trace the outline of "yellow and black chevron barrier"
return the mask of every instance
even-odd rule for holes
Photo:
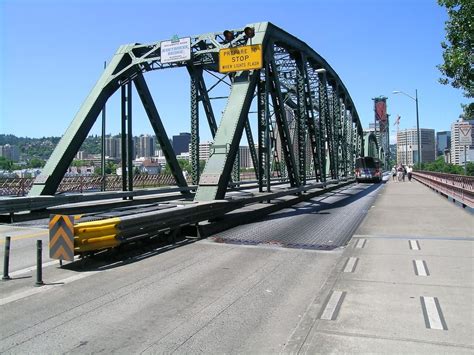
[[[54,259],[59,259],[72,261],[74,254],[79,254],[90,251],[94,251],[111,248],[118,246],[122,242],[117,238],[118,232],[117,226],[120,222],[120,218],[110,218],[97,221],[81,222],[74,224],[75,221],[79,220],[80,216],[52,215],[49,222],[50,238],[50,257]]]

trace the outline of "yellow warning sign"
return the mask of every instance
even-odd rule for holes
[[[74,261],[74,227],[73,216],[61,215],[51,215],[49,223],[50,245],[50,258],[70,261]]]
[[[219,52],[219,72],[223,73],[241,71],[250,70],[261,69],[263,64],[262,53],[262,44],[252,45],[221,49]]]

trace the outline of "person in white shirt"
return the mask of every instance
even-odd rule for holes
[[[413,169],[411,165],[408,165],[407,169],[407,173],[409,182],[411,182],[412,174]]]

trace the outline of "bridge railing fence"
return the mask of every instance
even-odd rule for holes
[[[77,176],[73,177],[64,177],[61,182],[56,193],[77,192],[88,192],[101,191],[103,179],[101,176]],[[32,186],[35,178],[0,178],[0,196],[26,196]],[[139,189],[151,188],[165,186],[172,186],[176,185],[173,175],[169,174],[138,174],[134,176],[133,184],[134,188]],[[122,177],[118,175],[109,175],[105,177],[105,191],[122,191]],[[242,181],[255,179],[255,174],[251,172],[243,172],[240,177]],[[188,175],[187,180],[188,184],[191,184],[191,177]]]
[[[425,171],[417,171],[413,173],[413,177],[417,180],[434,189],[445,195],[450,197],[460,202],[469,207],[474,208],[474,177],[470,176],[450,174],[437,172]]]
[[[101,190],[103,178],[100,176],[79,176],[75,177],[64,177],[61,182],[56,193],[77,192],[92,192]],[[0,178],[0,196],[23,196],[27,195],[34,181],[34,178]],[[150,188],[164,186],[171,186],[175,185],[174,177],[170,174],[141,174],[134,176],[133,184],[134,188]],[[118,191],[122,190],[122,177],[117,175],[110,175],[105,177],[105,191]]]

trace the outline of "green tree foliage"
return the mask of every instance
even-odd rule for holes
[[[191,173],[192,169],[191,170],[191,165],[188,160],[182,159],[178,159],[178,163],[183,171],[184,173],[185,171],[189,174]],[[167,163],[166,165],[163,173],[166,174],[171,174],[171,170],[169,164]]]
[[[0,157],[0,170],[2,170],[11,171],[13,167],[13,162],[10,160],[4,157]]]
[[[468,162],[466,168],[468,177],[469,176],[474,176],[474,162]]]
[[[428,163],[422,163],[421,170],[439,172],[452,174],[465,175],[463,166],[445,163],[443,156],[437,158],[434,162]],[[474,176],[474,163],[470,162],[467,165],[467,175]]]
[[[37,158],[32,158],[29,162],[27,166],[31,168],[41,168],[45,165],[45,161]]]
[[[106,161],[105,169],[105,173],[108,175],[112,174],[116,174],[117,164],[111,161]],[[101,167],[99,167],[94,169],[94,175],[102,175]]]
[[[444,6],[447,10],[449,19],[446,23],[446,40],[441,43],[443,50],[443,57],[444,63],[438,66],[444,77],[439,80],[443,84],[451,84],[452,86],[463,90],[465,96],[470,98],[474,97],[474,71],[473,67],[474,57],[473,51],[474,33],[474,1],[470,0],[438,0],[439,5]],[[464,106],[463,105],[465,118],[474,118],[474,102]]]

